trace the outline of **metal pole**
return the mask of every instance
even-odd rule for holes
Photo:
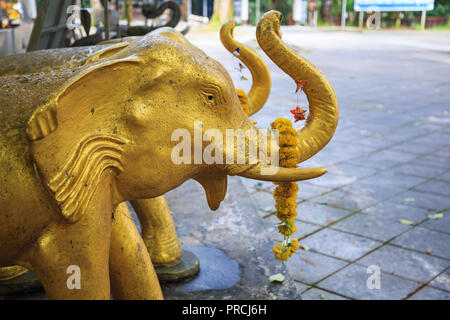
[[[192,16],[192,0],[188,0],[187,3],[187,17],[188,19],[191,14]]]
[[[207,8],[207,0],[203,0],[203,17],[208,17]]]
[[[116,9],[119,14],[119,17],[116,28],[117,36],[117,38],[121,38],[120,29],[120,15],[119,4],[119,0],[116,0]]]
[[[347,0],[343,0],[342,5],[341,22],[341,27],[345,27],[346,19],[347,11],[346,13]]]
[[[301,9],[302,3],[301,5],[302,0],[295,0],[293,1],[292,12],[293,19],[295,23],[296,24],[300,24],[301,18],[301,13],[302,7]]]
[[[359,28],[362,29],[363,29],[364,12],[365,11],[360,11],[359,14]]]
[[[125,0],[125,9],[127,20],[127,26],[130,27],[132,18],[132,5],[131,0]]]
[[[422,11],[421,16],[421,30],[424,30],[425,29],[426,19],[426,11],[424,11],[426,10]]]
[[[256,0],[256,11],[255,15],[256,21],[256,25],[259,22],[260,18],[260,0]]]
[[[244,24],[247,24],[249,19],[249,13],[248,0],[242,0],[241,3],[241,19]]]
[[[110,24],[109,7],[109,0],[106,0],[104,3],[104,12],[105,30],[105,40],[109,40],[110,38]]]

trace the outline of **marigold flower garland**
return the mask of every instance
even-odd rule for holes
[[[278,182],[273,194],[276,201],[276,216],[281,222],[277,229],[284,237],[283,241],[275,245],[273,248],[275,258],[281,260],[286,261],[299,249],[300,245],[298,239],[290,237],[296,232],[295,217],[297,216],[296,205],[298,186],[296,182]],[[277,118],[271,125],[272,129],[278,130],[279,134],[279,151],[280,167],[295,168],[299,162],[300,155],[297,147],[298,143],[296,130],[294,129],[290,120],[281,118]],[[294,115],[295,122],[306,119],[306,111],[299,107],[298,96],[306,85],[306,81],[296,81],[297,107],[290,112]]]
[[[297,215],[296,206],[296,202],[298,187],[297,182],[279,182],[275,183],[277,186],[273,193],[276,203],[275,207],[277,211],[275,215],[281,222],[277,229],[284,237],[283,241],[272,248],[276,259],[286,261],[299,249],[299,243],[297,239],[290,237],[295,233],[296,229],[294,220]],[[296,147],[298,143],[296,130],[294,129],[290,120],[281,118],[277,118],[271,125],[272,129],[277,129],[279,132],[279,145],[280,167],[295,168],[299,160],[300,154]]]
[[[300,245],[298,239],[290,237],[296,232],[295,217],[297,216],[296,205],[298,186],[296,182],[275,182],[276,187],[273,194],[276,201],[276,216],[281,222],[277,230],[284,236],[284,240],[273,247],[274,255],[276,259],[286,261],[299,249]],[[297,166],[300,156],[297,146],[298,143],[296,130],[294,129],[290,120],[281,118],[277,118],[271,125],[272,129],[277,129],[279,133],[279,158],[281,167],[293,168]],[[294,116],[295,122],[306,119],[306,111],[298,106],[298,94],[301,93],[306,85],[306,81],[296,82],[297,108],[290,111]],[[249,115],[248,97],[243,89],[236,89],[237,96],[239,99],[242,107],[247,115]],[[243,74],[244,65],[240,62],[238,62],[241,81],[249,80]],[[232,54],[236,59],[240,54],[238,47]]]
[[[248,101],[248,97],[243,89],[235,89],[237,94],[237,96],[240,101],[242,107],[247,116],[249,115],[249,108]]]

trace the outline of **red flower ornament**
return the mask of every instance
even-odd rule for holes
[[[296,82],[296,87],[297,85],[295,93],[298,93],[299,91],[301,92],[306,85],[306,81],[299,81],[301,82]]]
[[[294,115],[295,122],[299,121],[300,120],[306,120],[305,113],[306,115],[306,111],[298,106],[294,109],[289,111]]]

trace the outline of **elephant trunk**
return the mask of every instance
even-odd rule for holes
[[[233,30],[236,25],[235,20],[230,20],[221,27],[220,34],[220,38],[222,43],[229,52],[234,54],[239,47],[239,55],[237,56],[250,71],[252,76],[252,86],[248,94],[249,114],[250,116],[260,110],[267,100],[270,93],[271,85],[271,79],[269,70],[263,59],[255,52],[246,46],[234,40],[233,35]]]
[[[335,131],[338,120],[338,103],[333,88],[327,79],[316,66],[300,56],[293,50],[284,44],[281,40],[280,24],[282,19],[281,13],[276,11],[269,11],[262,18],[258,24],[257,29],[257,39],[260,46],[269,57],[276,64],[294,80],[298,83],[305,82],[306,84],[303,89],[307,97],[309,104],[309,113],[305,127],[298,131],[297,136],[299,142],[298,147],[300,154],[300,162],[307,160],[322,149],[331,139]]]
[[[203,186],[206,193],[209,207],[213,210],[216,210],[225,197],[227,188],[227,175],[236,175],[251,179],[278,182],[282,182],[306,180],[315,178],[324,174],[328,171],[323,168],[289,168],[279,167],[279,157],[277,153],[279,149],[279,145],[278,136],[272,132],[266,132],[255,127],[249,119],[245,118],[239,129],[241,131],[235,131],[236,135],[230,136],[227,134],[225,139],[232,139],[224,144],[222,140],[215,146],[215,151],[225,156],[221,165],[217,166],[211,166],[193,178]]]

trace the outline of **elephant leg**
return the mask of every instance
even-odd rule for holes
[[[68,299],[85,300],[110,299],[109,260],[109,252],[111,225],[109,213],[109,225],[103,224],[98,221],[95,230],[86,227],[81,223],[69,224],[52,228],[38,239],[38,243],[29,250],[19,264],[25,266],[37,275],[50,299]]]
[[[115,210],[112,226],[110,253],[110,274],[112,294],[115,299],[149,299],[154,300],[163,298],[159,282],[153,267],[151,260],[144,243],[134,223],[126,203],[121,203]]]
[[[181,261],[182,252],[181,245],[177,236],[173,220],[167,203],[164,197],[160,196],[152,199],[147,199],[131,201],[133,207],[138,215],[142,230],[142,236],[152,261],[155,266],[168,266],[176,264]]]

